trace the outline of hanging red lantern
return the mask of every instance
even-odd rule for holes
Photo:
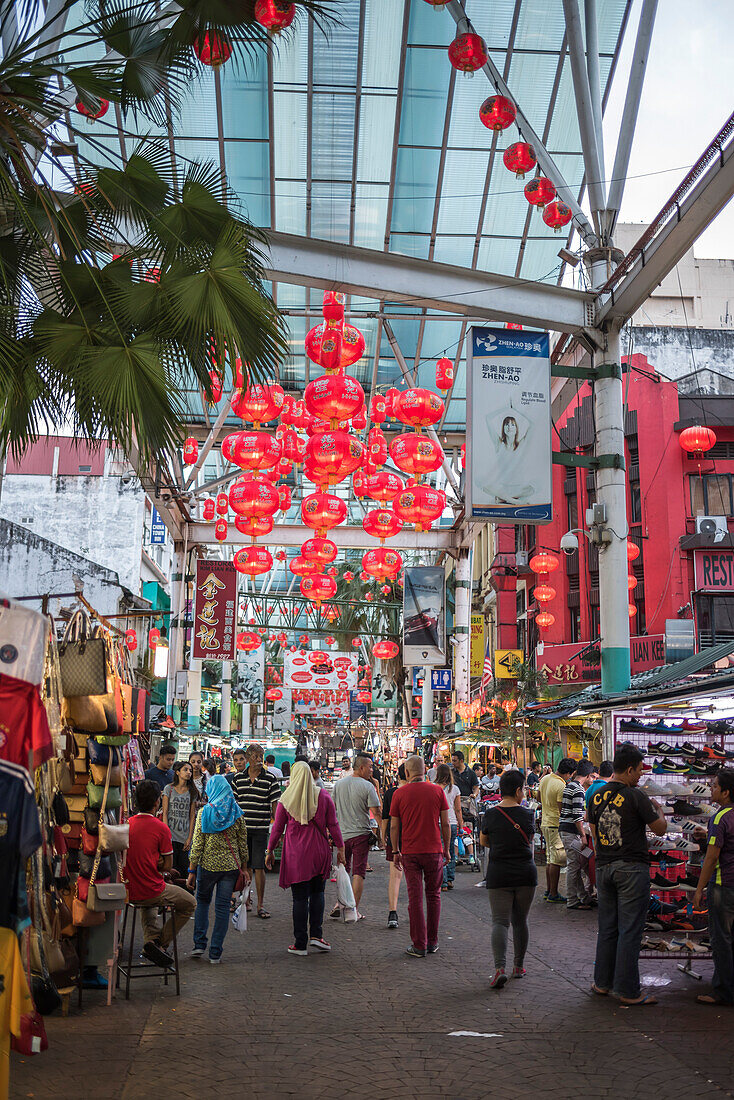
[[[349,325],[345,325],[343,330],[342,341],[342,351],[341,368],[345,369],[355,364],[364,355],[366,344],[362,332],[353,326]]]
[[[155,649],[157,646],[161,636],[160,628],[154,627],[149,630],[148,637],[148,644],[150,649]]]
[[[223,388],[222,381],[217,371],[212,369],[209,373],[211,393],[210,400],[211,404],[216,404],[222,399]]]
[[[402,555],[390,547],[383,546],[367,550],[362,557],[362,567],[364,575],[373,577],[378,580],[394,579],[403,566]]]
[[[454,365],[450,359],[443,357],[438,360],[436,366],[436,388],[445,393],[451,389],[454,381]]]
[[[225,540],[227,536],[228,527],[227,520],[221,516],[215,523],[214,532],[216,540],[221,542]]]
[[[399,651],[399,647],[397,643],[389,640],[383,640],[376,643],[373,647],[372,651],[374,656],[381,660],[388,660],[396,657]]]
[[[628,614],[629,618],[634,618],[638,612],[636,604],[633,602],[628,603]]]
[[[396,399],[400,396],[400,391],[394,387],[390,387],[385,394],[385,405],[387,418],[395,419],[395,414],[394,407]]]
[[[289,427],[283,430],[279,429],[280,435],[276,434],[279,439],[281,445],[282,457],[291,462],[298,464],[302,463],[305,453],[305,449],[301,440],[298,434],[294,428]]]
[[[627,578],[628,590],[631,591],[637,586],[638,580],[633,574],[629,574]]]
[[[324,537],[329,529],[337,526],[344,522],[347,514],[347,506],[345,501],[335,495],[322,492],[317,492],[310,495],[303,500],[301,506],[301,514],[304,524],[314,529],[319,537]]]
[[[402,530],[403,522],[393,511],[386,509],[376,509],[367,513],[363,519],[363,527],[367,534],[379,539],[384,545],[384,540],[395,536]]]
[[[361,644],[361,639],[359,638],[353,638],[351,644],[353,648],[359,648]]]
[[[250,536],[253,540],[260,537],[264,537],[268,535],[272,532],[274,525],[274,521],[272,517],[248,517],[236,516],[234,521],[236,529],[241,533]]]
[[[640,555],[640,549],[635,543],[627,541],[627,546],[627,550],[626,550],[628,562],[635,561]]]
[[[388,454],[388,447],[386,438],[381,428],[376,426],[369,431],[367,439],[367,447],[369,460],[374,466],[378,467],[382,466],[386,462]]]
[[[386,418],[386,409],[384,396],[380,394],[376,394],[371,398],[370,407],[370,418],[375,425],[383,423]]]
[[[451,65],[459,71],[470,77],[487,63],[488,57],[486,44],[480,36],[472,32],[467,32],[458,35],[448,47],[448,54]]]
[[[534,148],[529,143],[520,141],[512,144],[503,152],[503,162],[510,171],[514,172],[517,178],[524,178],[525,174],[535,168],[537,160]]]
[[[237,433],[238,437],[233,449],[233,461],[243,469],[255,471],[272,469],[280,459],[282,451],[281,445],[275,436],[267,432],[259,431],[243,431]]]
[[[290,487],[286,485],[278,486],[278,495],[279,499],[278,510],[283,513],[287,513],[291,506],[292,500],[292,496]]]
[[[496,132],[505,131],[516,119],[516,107],[510,99],[501,95],[493,95],[484,101],[479,110],[480,120],[484,126]]]
[[[275,558],[281,562],[287,560],[287,552],[284,550],[280,550],[275,554]]]
[[[306,462],[313,471],[321,476],[319,480],[334,486],[364,463],[365,447],[358,438],[342,431],[332,431],[312,436],[306,448]]]
[[[333,578],[321,575],[303,577],[300,583],[300,591],[304,597],[311,600],[318,605],[325,600],[331,599],[335,594],[337,590],[337,586],[336,582]]]
[[[326,605],[322,610],[322,614],[331,624],[340,618],[340,612],[338,608],[333,605]]]
[[[233,462],[234,449],[236,445],[240,432],[238,432],[228,434],[222,441],[221,448],[222,457],[228,462]]]
[[[711,428],[700,425],[695,425],[682,430],[679,440],[680,445],[683,450],[699,458],[716,444],[716,434]]]
[[[369,591],[365,594],[364,599],[368,602],[372,602],[374,599],[374,594]]]
[[[328,374],[341,370],[341,366],[343,339],[343,333],[341,327],[334,327],[327,325],[322,336],[320,348],[320,364]]]
[[[556,591],[552,586],[543,584],[535,586],[534,590],[534,596],[535,600],[542,604],[549,602],[554,599],[556,595]]]
[[[218,515],[223,516],[227,514],[229,507],[229,500],[227,494],[221,491],[217,496],[216,501],[216,511]]]
[[[293,575],[301,577],[313,576],[322,572],[322,565],[318,562],[307,560],[302,555],[298,555],[289,562],[289,569]]]
[[[295,4],[285,0],[256,0],[254,11],[256,21],[265,28],[273,35],[278,34],[292,23],[295,16],[296,9]]]
[[[573,213],[570,207],[557,198],[546,206],[543,212],[542,218],[544,223],[558,232],[572,220]]]
[[[267,572],[272,568],[273,562],[272,556],[268,550],[259,546],[251,546],[240,549],[234,556],[234,564],[236,569],[243,574],[253,577]]]
[[[135,629],[128,629],[125,633],[125,642],[127,649],[131,652],[135,652],[138,646],[137,635]]]
[[[251,476],[246,478],[238,479],[229,490],[229,503],[233,511],[238,515],[249,517],[271,517],[277,511],[279,503],[279,493],[267,479]]]
[[[366,478],[366,487],[367,495],[380,502],[388,502],[393,500],[405,486],[402,480],[398,475],[388,471],[382,470]]]
[[[287,642],[287,636],[284,632],[280,632],[277,636],[277,640],[281,646],[285,646]]]
[[[550,179],[542,176],[537,176],[528,182],[524,188],[524,193],[528,202],[532,205],[541,209],[556,198],[556,188]]]
[[[302,646],[308,644],[309,640],[309,634],[301,634],[298,639],[299,642]]]
[[[325,324],[321,324],[313,327],[307,334],[304,343],[306,353],[309,359],[317,365],[321,366],[321,342],[325,328]]]
[[[543,611],[537,615],[535,621],[541,631],[549,629],[555,621],[555,616],[549,612]]]
[[[435,520],[441,516],[446,506],[446,496],[444,492],[425,485],[415,485],[403,489],[395,498],[393,502],[393,511],[405,522],[414,524],[417,531],[425,531],[429,529]]]
[[[358,470],[353,474],[352,485],[356,497],[361,498],[365,496],[367,492],[367,477],[363,471]]]
[[[203,508],[203,519],[206,521],[210,521],[214,519],[215,513],[215,502],[213,498],[208,498],[204,501]]]
[[[325,639],[325,643],[330,646],[335,644],[336,643],[336,639],[332,636],[327,636]]]
[[[329,291],[325,291],[323,295],[323,301],[322,310],[324,318],[327,322],[339,322],[343,321],[344,317],[345,295],[339,292]]]
[[[94,121],[104,116],[109,108],[109,100],[100,97],[97,102],[99,104],[95,107],[87,107],[81,99],[77,99],[75,103],[77,111],[87,118]]]
[[[343,575],[343,579],[348,583],[354,579],[354,574],[351,570],[346,570]]]
[[[357,431],[361,431],[367,427],[367,417],[366,412],[363,408],[361,412],[352,417],[352,428]]]
[[[402,392],[395,400],[393,407],[395,417],[404,423],[418,429],[438,423],[443,415],[445,407],[443,400],[438,395],[427,389],[419,388],[412,388]]]
[[[342,375],[328,375],[308,383],[304,393],[304,401],[307,409],[311,414],[330,420],[332,428],[337,428],[339,421],[349,420],[364,407],[364,392],[358,381],[354,378]]]
[[[194,50],[201,63],[214,69],[218,69],[227,62],[232,52],[232,48],[229,42],[214,31],[207,31],[202,39],[196,38],[193,44]]]
[[[338,549],[335,543],[328,539],[315,537],[306,540],[301,547],[301,554],[306,561],[314,562],[322,566],[329,564],[334,561],[337,556]]]
[[[183,461],[185,465],[191,465],[197,462],[199,451],[198,442],[194,437],[188,437],[183,444]]]
[[[381,593],[385,596],[390,596],[392,592],[392,587],[388,584],[384,584],[380,589]]]
[[[530,558],[529,566],[532,571],[537,574],[544,574],[552,572],[558,568],[559,562],[558,558],[554,555],[546,551],[542,551]]]
[[[262,643],[262,639],[257,633],[250,631],[246,631],[237,634],[236,639],[236,646],[237,650],[247,652],[253,651],[259,648]]]
[[[442,465],[444,458],[444,453],[440,445],[429,437],[417,434],[404,434],[394,438],[390,444],[390,455],[396,466],[404,472],[418,479],[425,474],[436,470]]]

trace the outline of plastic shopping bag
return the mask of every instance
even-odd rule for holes
[[[336,877],[338,902],[342,909],[342,915],[345,922],[354,922],[358,919],[355,900],[350,879],[345,867],[340,863],[337,867]]]
[[[243,899],[236,909],[232,917],[232,922],[235,929],[241,933],[247,932],[247,909],[245,901]]]

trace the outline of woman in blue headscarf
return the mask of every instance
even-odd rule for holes
[[[212,964],[220,963],[224,941],[228,928],[232,895],[239,876],[243,874],[245,883],[249,882],[247,834],[242,812],[235,801],[231,786],[224,775],[215,775],[209,778],[206,789],[208,801],[198,813],[189,856],[188,886],[192,888],[196,884],[196,905],[194,928],[194,946],[192,957],[199,958],[206,952],[210,904],[216,886],[215,917],[209,950],[209,959]]]

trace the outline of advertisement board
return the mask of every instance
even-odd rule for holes
[[[298,650],[295,654],[287,651],[284,656],[283,686],[301,690],[347,691],[357,689],[359,657],[356,653],[314,651],[306,652],[303,656]]]
[[[508,330],[472,326],[467,348],[467,419],[466,482],[467,516],[520,524],[540,524],[550,522],[552,515],[552,471],[549,338],[546,332]]]
[[[262,702],[264,695],[265,663],[265,647],[262,645],[253,651],[237,651],[237,683],[235,691],[237,701],[243,704],[258,704]]]
[[[417,566],[405,568],[404,575],[403,616],[403,661],[405,665],[432,666],[444,666],[446,662],[445,615],[445,575],[443,567]]]
[[[196,570],[196,585],[194,606],[193,659],[233,660],[235,656],[237,593],[238,574],[233,562],[198,559]]]
[[[713,592],[734,592],[734,553],[731,549],[711,550],[707,549],[702,550],[696,549],[694,553],[694,566],[695,588],[702,591]]]
[[[484,662],[485,640],[484,634],[485,626],[485,622],[483,614],[476,614],[471,614],[470,631],[470,677],[482,676]]]
[[[272,713],[267,724],[269,724],[274,734],[294,733],[294,721],[291,689],[287,687],[282,687],[282,699],[272,702]]]
[[[583,649],[590,643],[578,643],[558,645],[544,645],[542,653],[538,651],[536,655],[536,668],[544,672],[550,685],[592,683],[600,681],[601,671],[599,645],[582,655]],[[631,671],[633,675],[665,664],[665,636],[661,634],[630,637]]]
[[[381,672],[378,664],[373,671],[371,688],[372,692],[372,708],[391,709],[397,707],[397,686],[394,680]]]

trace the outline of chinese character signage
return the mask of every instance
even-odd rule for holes
[[[549,338],[548,333],[472,327],[467,356],[467,429],[466,476],[467,516],[513,523],[548,523],[552,516],[552,477]]]
[[[734,592],[734,550],[694,550],[695,589],[710,592]]]
[[[445,628],[445,573],[443,567],[421,566],[405,568],[404,574],[403,631],[403,660],[405,665],[430,666],[444,666],[446,657]]]
[[[153,506],[151,518],[151,537],[150,539],[151,545],[161,545],[165,544],[166,536],[166,528],[160,515]]]
[[[471,614],[470,639],[470,676],[473,677],[481,676],[483,671],[485,643],[484,636],[484,616],[481,614]]]
[[[577,685],[600,682],[601,676],[600,652],[598,644],[583,654],[589,643],[579,643],[560,645],[544,645],[543,652],[536,655],[536,666],[538,670],[544,672],[550,685]],[[635,636],[630,639],[631,673],[635,674],[655,668],[665,664],[665,639],[663,634],[650,636]]]
[[[235,655],[236,614],[237,602],[237,572],[232,562],[199,559],[197,563],[194,611],[194,634],[192,657],[198,659],[233,660]]]

